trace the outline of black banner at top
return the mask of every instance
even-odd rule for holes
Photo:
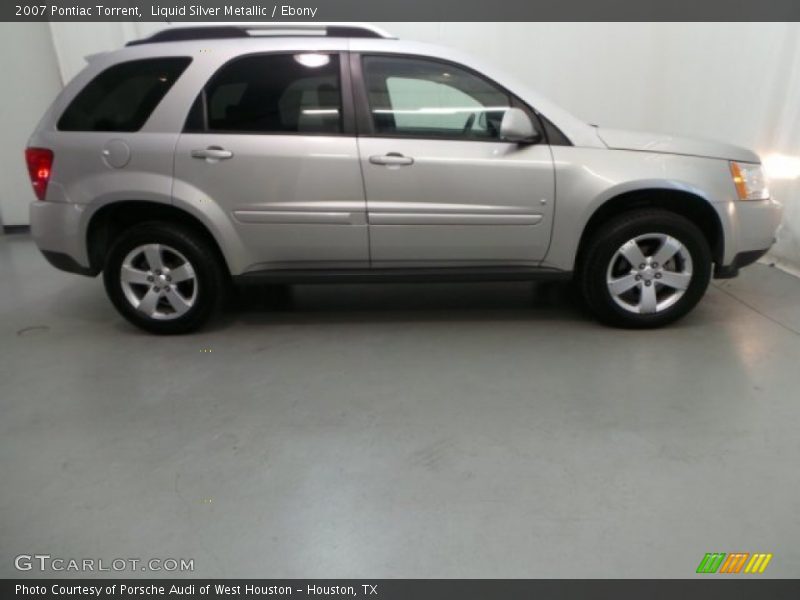
[[[470,22],[493,21],[734,21],[800,21],[800,0],[618,0],[263,0],[89,0],[12,0],[0,3],[0,21],[159,21],[180,22],[215,21],[323,21],[439,21]]]

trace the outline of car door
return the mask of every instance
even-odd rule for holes
[[[507,108],[522,104],[504,89],[465,67],[427,57],[381,54],[352,56],[359,120],[359,148],[367,201],[372,266],[433,266],[535,264],[547,253],[554,210],[554,172],[551,152],[547,143],[519,144],[502,141],[499,135],[500,123]]]
[[[352,107],[343,97],[343,90],[350,94],[350,84],[343,85],[345,61],[338,52],[284,52],[241,56],[222,66],[207,84],[190,112],[185,131],[178,140],[175,156],[176,196],[194,196],[202,210],[202,202],[213,202],[223,210],[246,254],[247,269],[308,268],[323,266],[368,266],[368,248],[365,199],[353,126]]]

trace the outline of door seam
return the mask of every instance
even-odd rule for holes
[[[348,39],[348,44],[346,66],[351,92],[350,98],[352,103],[354,134],[356,142],[357,158],[361,178],[365,217],[367,244],[367,255],[369,268],[372,268],[373,261],[372,256],[371,231],[368,195],[360,142],[359,119],[359,106],[357,101],[356,103],[357,84],[352,67],[352,58],[353,54],[350,48],[350,42]],[[358,85],[362,84],[359,80]]]

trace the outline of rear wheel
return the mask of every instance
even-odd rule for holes
[[[191,230],[162,223],[153,222],[140,224],[124,232],[110,250],[104,269],[104,282],[108,296],[119,312],[132,323],[150,332],[164,334],[186,333],[200,328],[214,313],[220,305],[227,287],[224,272],[219,259],[205,238]]]
[[[600,320],[613,325],[636,328],[657,327],[674,321],[689,312],[703,296],[710,281],[712,261],[707,241],[700,230],[688,220],[671,212],[652,209],[623,214],[604,224],[588,243],[582,254],[584,258],[579,273],[581,290],[589,308]]]

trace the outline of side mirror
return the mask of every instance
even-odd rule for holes
[[[538,143],[541,139],[541,135],[536,130],[529,116],[521,108],[512,107],[506,111],[501,122],[500,133],[500,139],[504,141],[515,143]]]

